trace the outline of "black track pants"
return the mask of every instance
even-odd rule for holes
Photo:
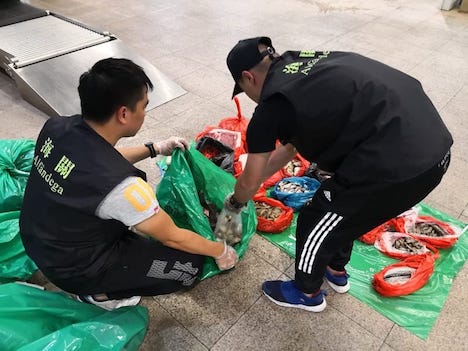
[[[327,265],[336,270],[342,271],[350,259],[353,241],[370,230],[390,219],[397,216],[422,200],[439,184],[450,162],[450,152],[439,163],[428,171],[414,178],[400,183],[362,184],[351,186],[345,186],[339,183],[334,177],[322,183],[311,201],[300,212],[297,223],[296,236],[296,245],[295,280],[298,287],[305,293],[314,293],[320,288]]]
[[[132,233],[118,243],[124,247],[120,250],[124,254],[119,257],[119,261],[109,267],[97,277],[76,277],[65,280],[53,281],[56,285],[69,292],[82,295],[88,295],[105,293],[111,299],[119,299],[134,296],[152,296],[171,293],[183,289],[187,289],[194,284],[201,273],[204,256],[187,253],[167,247],[156,241],[148,239]]]

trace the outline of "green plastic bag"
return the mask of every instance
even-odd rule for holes
[[[203,192],[206,201],[214,205],[221,211],[226,195],[233,191],[235,183],[235,178],[218,167],[199,152],[192,147],[184,153],[178,149],[173,153],[170,164],[157,188],[157,197],[160,205],[171,217],[178,226],[193,231],[210,240],[215,240],[214,234],[210,226],[208,218],[204,214],[198,193]],[[242,212],[243,236],[241,242],[233,246],[241,259],[248,247],[248,243],[255,232],[257,224],[257,220],[253,202],[249,201],[247,209]],[[221,272],[212,258],[206,257],[200,279],[205,279]]]
[[[35,351],[40,350],[57,351],[122,350],[137,350],[144,338],[148,321],[148,313],[146,308],[140,306],[124,307],[111,311],[107,311],[96,306],[75,301],[65,294],[45,291],[32,287],[14,283],[0,285],[0,351]]]
[[[35,141],[26,139],[19,139],[17,140],[0,140],[0,212],[19,210],[21,208],[24,192],[29,174],[31,169],[34,153]]]
[[[37,270],[37,266],[35,264],[27,255],[23,246],[19,232],[19,223],[18,225],[20,211],[8,212],[0,213],[0,283],[9,282],[16,279],[27,279]]]

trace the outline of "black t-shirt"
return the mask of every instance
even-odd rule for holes
[[[293,135],[296,128],[296,122],[295,113],[293,107],[283,96],[278,94],[275,98],[271,98],[266,102],[258,105],[255,110],[254,114],[255,118],[252,118],[248,125],[247,134],[248,149],[250,153],[258,153],[274,151],[277,139],[283,144],[288,143]]]
[[[414,177],[431,168],[443,157],[453,142],[451,136],[434,107],[417,80],[395,69],[373,60],[354,53],[336,52],[287,52],[271,66],[266,78],[259,103],[248,127],[247,138],[249,153],[273,151],[276,139],[292,143],[305,158],[318,164],[321,169],[337,173],[344,181],[351,183],[382,181],[400,181]]]

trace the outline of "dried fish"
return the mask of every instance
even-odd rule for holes
[[[283,180],[278,183],[278,190],[282,192],[295,193],[303,193],[308,191],[308,187],[306,185],[302,185],[299,183],[294,182],[286,180]]]
[[[271,206],[265,202],[255,201],[255,207],[257,215],[257,216],[262,217],[268,220],[274,221],[275,220],[280,216],[282,212],[281,208],[275,206]]]
[[[302,164],[301,161],[294,159],[290,161],[289,161],[284,168],[285,172],[291,176],[297,176],[299,173],[301,169]]]
[[[416,270],[414,268],[408,267],[400,267],[396,268],[390,269],[384,274],[383,278],[385,281],[391,284],[403,284],[410,280],[414,274]]]
[[[397,239],[393,242],[392,246],[396,249],[405,251],[409,253],[418,253],[425,249],[424,248],[424,247],[420,242],[413,238],[404,236]]]
[[[433,237],[442,237],[448,235],[448,233],[436,223],[426,222],[417,222],[419,223],[415,223],[414,230],[415,234],[418,234]]]

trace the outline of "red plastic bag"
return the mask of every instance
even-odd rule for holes
[[[310,164],[310,162],[303,157],[298,153],[297,153],[293,159],[286,164],[286,166],[281,169],[282,175],[283,173],[283,178],[290,177],[302,177],[308,168]]]
[[[438,254],[424,254],[407,258],[403,261],[388,266],[378,273],[374,275],[372,283],[373,288],[382,296],[391,297],[408,295],[416,291],[425,285],[433,272],[434,268],[434,261],[438,258]]]
[[[260,192],[259,194],[254,196],[253,200],[257,203],[264,203],[270,206],[279,208],[281,212],[278,217],[274,220],[268,219],[259,215],[257,210],[257,221],[258,219],[257,229],[262,232],[269,233],[278,233],[284,231],[291,224],[293,217],[293,209],[285,205],[281,202],[277,200],[268,197],[262,196]]]
[[[405,226],[405,232],[437,248],[448,248],[454,245],[457,241],[461,233],[460,231],[454,229],[448,224],[430,216],[418,216],[414,223],[407,223]],[[433,229],[425,235],[421,230],[421,225],[426,225],[428,229]],[[430,234],[431,231],[434,234]]]
[[[218,141],[222,143],[228,147],[239,152],[243,150],[242,137],[241,133],[239,132],[219,128],[211,126],[208,126],[201,132],[196,136],[195,140],[197,141],[204,137],[209,137]]]
[[[279,170],[267,179],[262,183],[262,186],[266,188],[271,187],[277,184],[278,182],[284,178],[283,174],[282,174],[281,170]]]
[[[239,100],[236,96],[234,99],[237,107],[237,116],[222,118],[217,127],[215,126],[208,126],[194,138],[197,141],[206,136],[219,141],[234,150],[233,175],[237,178],[242,172],[245,166],[239,159],[241,155],[246,154],[247,150],[246,137],[246,132],[249,120],[242,116]]]
[[[379,251],[390,257],[402,260],[409,257],[428,253],[431,251],[438,253],[437,249],[428,244],[423,242],[412,236],[406,233],[394,232],[385,232],[375,241],[374,245]]]
[[[404,228],[404,219],[400,217],[390,219],[390,220],[378,226],[360,237],[359,236],[359,240],[369,245],[373,245],[377,239],[379,239],[384,232],[403,232]]]
[[[273,186],[277,183],[284,178],[293,177],[302,177],[307,170],[311,162],[308,161],[299,154],[296,154],[294,158],[290,161],[281,169],[275,173],[273,175],[263,182],[263,186],[267,188]]]
[[[242,146],[245,151],[247,151],[246,136],[247,127],[249,122],[246,118],[242,116],[240,104],[239,100],[238,100],[237,96],[233,98],[237,108],[237,116],[233,117],[227,117],[222,119],[219,124],[219,128],[240,132],[242,136]]]

